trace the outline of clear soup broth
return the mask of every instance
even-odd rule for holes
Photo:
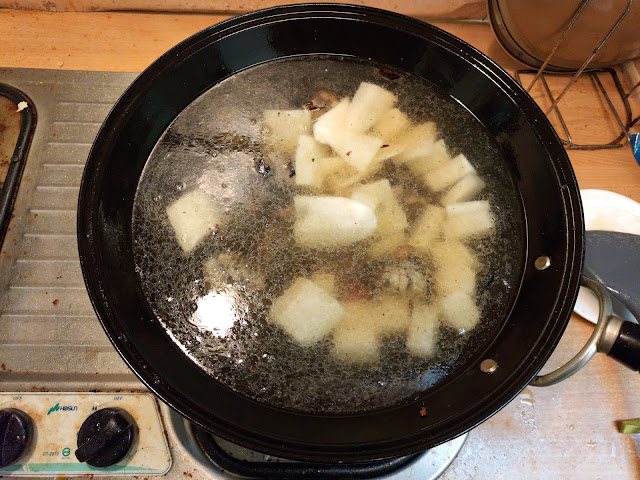
[[[156,145],[142,174],[134,203],[133,228],[135,262],[146,297],[172,340],[196,363],[212,377],[233,390],[266,404],[308,412],[347,413],[386,407],[415,398],[464,365],[492,338],[511,307],[522,269],[522,215],[517,194],[501,154],[481,124],[460,104],[423,79],[370,62],[331,56],[312,56],[274,61],[245,70],[217,84],[189,105],[173,122]],[[475,257],[473,298],[481,317],[473,328],[459,328],[438,319],[435,351],[428,355],[417,355],[408,350],[406,328],[375,335],[375,355],[359,361],[335,354],[335,329],[310,344],[302,344],[270,317],[272,308],[299,277],[316,281],[341,305],[372,302],[392,296],[405,306],[410,317],[420,305],[437,302],[439,296],[435,265],[439,261],[407,245],[372,254],[377,234],[346,245],[311,247],[295,241],[295,196],[350,195],[357,186],[387,180],[409,225],[394,238],[408,238],[428,205],[440,205],[444,193],[430,190],[406,164],[393,158],[384,160],[372,174],[330,192],[296,183],[296,152],[274,151],[269,145],[269,132],[264,123],[264,110],[309,110],[314,120],[330,108],[321,102],[353,96],[362,81],[383,87],[397,97],[397,106],[414,125],[434,121],[452,159],[463,152],[485,185],[471,200],[488,200],[494,222],[491,233],[463,241]],[[183,196],[195,190],[203,192],[217,213],[216,225],[188,252],[184,251],[166,209]]]

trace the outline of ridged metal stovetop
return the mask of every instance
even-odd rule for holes
[[[37,108],[37,126],[15,204],[13,215],[0,255],[0,390],[5,391],[87,391],[95,389],[121,389],[134,390],[144,388],[116,353],[99,324],[89,300],[81,274],[76,242],[76,206],[82,172],[94,138],[111,107],[134,78],[136,74],[13,69],[0,69],[0,81],[27,92]]]

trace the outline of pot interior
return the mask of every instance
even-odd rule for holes
[[[132,224],[135,262],[147,300],[174,342],[212,377],[241,394],[270,405],[310,413],[356,413],[409,402],[474,362],[503,325],[515,301],[524,264],[524,221],[519,194],[495,141],[477,119],[453,98],[423,79],[404,71],[389,71],[388,66],[341,56],[304,56],[264,63],[238,73],[205,92],[179,114],[159,140],[146,163],[136,195]],[[401,246],[382,255],[368,253],[376,243],[376,236],[346,246],[317,249],[298,246],[291,231],[295,195],[323,195],[317,188],[297,185],[288,164],[295,165],[295,153],[270,152],[265,145],[264,110],[302,110],[318,92],[330,92],[337,98],[351,97],[363,80],[384,87],[399,97],[397,107],[417,123],[434,121],[452,157],[464,153],[487,185],[473,200],[488,200],[496,220],[495,233],[466,243],[481,264],[476,273],[474,295],[482,313],[479,325],[465,330],[442,323],[435,356],[411,355],[405,347],[406,334],[393,332],[382,340],[379,357],[362,363],[336,358],[330,336],[310,346],[301,346],[270,321],[270,306],[298,279],[321,274],[335,277],[335,297],[352,306],[393,298],[405,317],[425,303],[436,305],[441,295],[433,280],[438,260],[410,246],[408,235]],[[398,194],[411,230],[429,204],[439,206],[443,193],[428,190],[419,174],[392,158],[353,186],[339,188],[339,195],[351,195],[358,186],[388,180]],[[215,231],[187,255],[181,248],[167,217],[167,207],[192,191],[205,192],[216,210],[224,215]],[[346,161],[342,172],[335,173],[336,183],[350,176]],[[406,275],[412,283],[399,285],[398,275]],[[376,348],[377,340],[370,340],[370,349]],[[395,253],[402,248],[412,249],[407,253]]]

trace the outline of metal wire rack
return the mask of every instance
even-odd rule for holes
[[[538,70],[524,69],[515,72],[515,78],[523,86],[524,77],[533,75],[533,78],[526,89],[530,93],[536,82],[541,81],[545,92],[551,104],[545,113],[548,117],[552,112],[556,115],[566,138],[561,140],[567,149],[582,149],[589,150],[615,148],[623,147],[629,144],[631,140],[630,131],[640,120],[640,114],[634,118],[629,99],[634,92],[640,88],[640,81],[634,84],[629,90],[625,92],[616,69],[608,68],[587,69],[590,63],[630,11],[634,0],[628,0],[624,10],[588,57],[576,71],[564,72],[553,72],[545,70],[558,49],[565,41],[570,31],[590,0],[583,0],[570,20],[542,65]],[[566,121],[558,105],[560,101],[583,74],[588,75],[597,94],[601,94],[619,129],[619,133],[615,139],[607,143],[595,144],[579,144],[574,141]],[[610,76],[615,87],[615,94],[619,96],[624,110],[621,117],[601,79],[603,75]],[[554,96],[547,80],[548,76],[561,76],[570,77],[569,81],[559,94]]]
[[[635,92],[639,97],[640,91],[640,80],[638,80],[630,89],[626,94],[628,100],[634,93]],[[630,121],[628,130],[629,130],[637,125],[640,121],[640,114],[637,115],[637,116]],[[640,64],[640,60],[635,63]],[[637,74],[637,68],[635,71],[636,71]]]

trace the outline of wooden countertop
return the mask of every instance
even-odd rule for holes
[[[498,414],[471,432],[465,448],[444,475],[445,479],[474,478],[483,479],[516,478],[540,479],[563,478],[640,479],[640,435],[622,435],[617,432],[615,422],[622,419],[640,417],[640,377],[599,354],[591,363],[569,380],[550,388],[527,388]],[[16,67],[137,72],[142,70],[167,49],[196,32],[228,17],[213,14],[127,13],[55,13],[0,10],[0,32],[2,36],[0,67]],[[596,188],[612,190],[640,202],[640,169],[628,146],[620,149],[569,152],[581,188]],[[590,141],[595,138],[613,139],[611,116],[602,116],[602,98],[584,95],[591,87],[587,81],[577,86],[561,105],[574,128],[572,132],[577,141]],[[520,67],[501,50],[487,25],[443,23],[438,26],[469,42],[511,72]],[[577,352],[590,333],[591,327],[575,317],[545,369],[558,366]]]

